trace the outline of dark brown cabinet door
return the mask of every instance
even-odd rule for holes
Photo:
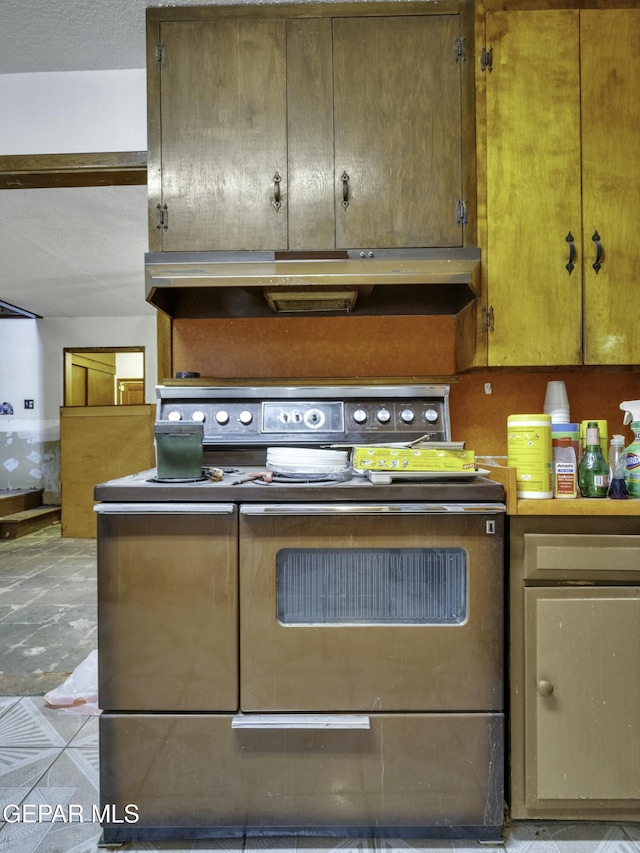
[[[454,41],[460,34],[460,18],[456,15],[334,19],[333,23],[336,202],[336,243],[339,248],[366,246],[391,247],[462,246],[462,227],[456,224],[456,202],[462,199],[461,63],[454,58]]]
[[[286,23],[282,20],[233,20],[179,21],[162,24],[161,32],[165,61],[160,73],[161,125],[161,203],[167,210],[168,228],[160,227],[163,251],[287,249],[287,207],[284,202],[287,191],[286,104]]]
[[[460,14],[378,16],[276,18],[265,13],[264,17],[164,21],[159,25],[160,65],[150,87],[149,167],[150,247],[153,251],[323,250],[369,247],[462,247],[464,229],[456,215],[464,197],[462,63],[454,49],[462,27]]]
[[[237,513],[231,504],[191,505],[187,513],[166,504],[102,504],[98,516],[98,625],[100,706],[103,710],[164,711],[232,711],[238,708],[238,659]]]

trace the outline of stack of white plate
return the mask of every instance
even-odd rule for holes
[[[326,450],[314,448],[268,448],[266,465],[267,469],[278,473],[290,475],[307,474],[324,474],[331,475],[344,471],[349,468],[349,451],[333,450]]]

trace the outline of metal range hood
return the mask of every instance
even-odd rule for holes
[[[361,315],[434,314],[456,314],[479,294],[479,248],[454,248],[450,249],[371,249],[324,252],[265,252],[156,253],[145,255],[146,301],[174,319],[217,317],[229,318],[350,314]]]

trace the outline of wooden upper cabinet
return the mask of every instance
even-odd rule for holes
[[[336,244],[339,249],[361,246],[407,247],[416,246],[462,246],[462,227],[456,221],[456,202],[462,199],[461,63],[454,56],[454,42],[460,35],[459,15],[438,16],[334,19],[333,26],[335,121]]]
[[[286,91],[286,23],[281,20],[226,20],[218,21],[176,21],[161,25],[164,64],[160,70],[161,158],[161,205],[167,219],[160,229],[163,251],[218,249],[287,249],[287,207],[282,201],[287,195]]]
[[[468,18],[461,16],[462,3],[445,3],[451,14],[416,14],[417,3],[395,3],[373,4],[327,4],[304,11],[304,7],[212,7],[150,10],[157,18],[148,29],[150,251],[265,250],[324,250],[354,248],[456,247],[470,244],[465,219],[474,217],[473,148],[464,134],[473,128],[472,85],[473,62],[465,61],[465,50],[472,50]],[[412,14],[383,14],[389,7],[399,11],[408,4]]]
[[[492,366],[523,365],[580,364],[582,340],[582,289],[579,253],[571,273],[567,268],[571,244],[579,249],[581,234],[580,104],[578,11],[525,11],[487,14],[486,38],[493,51],[493,66],[486,79],[487,149],[487,236],[488,300],[493,313],[493,331],[488,331],[488,363]]]
[[[637,364],[640,359],[640,326],[635,315],[640,263],[640,242],[638,238],[640,213],[640,8],[628,9],[585,10],[580,12],[582,75],[582,163],[583,199],[584,305],[584,363],[589,364]],[[602,248],[601,267],[596,273],[597,244],[594,239],[598,234]]]
[[[490,313],[486,363],[492,366],[529,366],[638,363],[640,334],[632,308],[640,252],[635,232],[640,216],[640,102],[637,95],[640,85],[640,8],[609,9],[489,11],[486,16],[486,44],[492,48],[492,70],[486,73],[487,225],[487,308]],[[593,266],[600,252],[598,272]]]

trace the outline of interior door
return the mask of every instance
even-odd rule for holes
[[[243,711],[399,711],[404,710],[483,711],[502,709],[502,516],[474,513],[406,511],[395,507],[352,509],[347,504],[317,505],[242,505],[240,519],[241,657],[241,707]]]
[[[637,362],[640,349],[640,327],[636,320],[635,304],[638,263],[637,241],[637,224],[640,219],[640,170],[637,165],[640,146],[640,62],[640,9],[582,10],[580,15],[582,78],[582,133],[584,248],[584,282],[585,364],[621,364]],[[598,252],[598,244],[593,238],[599,235],[602,252],[598,273],[594,267]]]
[[[463,246],[463,228],[456,224],[456,201],[462,198],[461,64],[454,59],[454,39],[460,36],[460,20],[458,15],[346,18],[333,21],[335,125],[336,244],[338,248],[366,247]]]
[[[160,227],[163,251],[287,249],[286,42],[285,21],[245,19],[209,21],[182,21],[162,23],[161,34],[166,60],[161,70],[161,160],[162,206],[166,205],[167,227]]]
[[[488,304],[493,310],[493,330],[488,332],[488,362],[490,366],[580,364],[582,359],[582,288],[579,23],[578,11],[547,11],[491,12],[486,19],[486,41],[493,49],[493,68],[486,81],[487,141],[487,219]],[[567,270],[572,245],[576,249],[572,271]]]

